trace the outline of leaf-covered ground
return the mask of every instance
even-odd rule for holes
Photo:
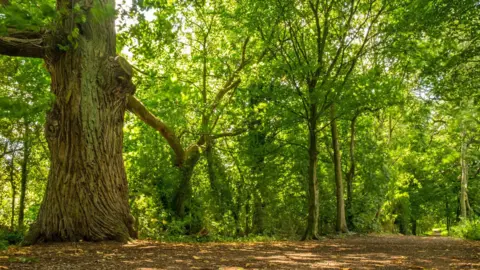
[[[480,269],[480,242],[475,242],[443,237],[383,236],[374,236],[370,235],[305,242],[268,242],[246,243],[201,243],[197,244],[165,243],[139,240],[126,244],[109,242],[99,243],[71,243],[49,244],[18,248],[11,248],[0,253],[0,269],[151,269],[312,269],[371,269],[375,268],[394,269]]]

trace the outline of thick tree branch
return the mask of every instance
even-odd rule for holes
[[[0,55],[15,56],[27,57],[36,58],[43,58],[44,54],[44,50],[43,41],[41,38],[37,38],[33,39],[27,38],[27,39],[8,36],[4,37],[0,37]]]
[[[9,27],[8,29],[7,27],[7,36],[9,37],[23,39],[42,39],[44,34],[45,34],[45,30],[37,31],[39,32],[33,31],[28,31],[18,30],[14,28]]]
[[[185,154],[179,139],[175,134],[173,130],[164,123],[150,112],[148,110],[139,100],[134,97],[129,95],[127,102],[127,106],[128,110],[134,114],[144,122],[159,132],[163,136],[174,152],[176,156],[176,165],[180,167],[183,165]]]

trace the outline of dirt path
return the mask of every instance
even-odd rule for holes
[[[74,244],[70,243],[41,245],[23,248],[13,248],[0,253],[0,269],[112,269],[116,270],[127,269],[317,269],[371,269],[375,268],[392,269],[480,269],[480,243],[449,238],[398,236],[357,236],[344,239],[325,239],[320,241],[302,242],[231,243],[176,244],[147,241],[137,241],[124,245],[116,243],[84,243]]]

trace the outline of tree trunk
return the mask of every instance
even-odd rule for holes
[[[252,174],[254,184],[253,197],[252,230],[254,234],[264,234],[264,226],[265,208],[266,204],[265,197],[267,183],[264,170],[265,162],[265,147],[267,143],[267,134],[262,124],[263,120],[260,113],[266,109],[256,107],[261,102],[262,98],[252,91],[250,94],[250,111],[249,116],[252,120],[248,123],[248,151],[250,159],[251,174]],[[259,85],[260,89],[263,86]]]
[[[252,222],[253,232],[256,234],[263,234],[264,232],[264,220],[265,210],[264,212],[265,205],[261,197],[259,192],[255,192],[253,197],[254,201],[254,206],[252,218]]]
[[[254,234],[263,234],[264,232],[265,201],[266,186],[264,169],[265,157],[263,151],[260,153],[254,153],[254,164],[252,164],[252,174],[255,180],[254,182],[253,201],[252,229]],[[259,131],[252,131],[254,138],[254,142],[259,149],[264,149],[266,142],[266,136],[265,132]]]
[[[355,159],[355,134],[356,132],[355,127],[358,114],[357,114],[351,119],[350,136],[350,167],[346,177],[347,187],[346,213],[347,225],[348,227],[353,228],[353,211],[352,207],[353,197],[353,183],[355,175],[355,170],[356,166]]]
[[[265,208],[266,204],[264,199],[266,191],[266,185],[268,185],[265,181],[265,175],[264,168],[265,158],[262,151],[261,155],[255,153],[255,162],[252,168],[253,177],[255,178],[254,186],[255,188],[253,196],[253,208],[252,223],[253,233],[258,234],[263,234],[265,229],[264,223],[265,215]],[[258,147],[265,148],[265,142],[266,134],[263,132],[257,132],[257,143],[259,143]]]
[[[174,197],[174,210],[177,217],[182,218],[185,216],[185,209],[186,201],[190,198],[192,190],[191,181],[192,176],[196,165],[200,157],[199,147],[196,145],[188,149],[186,155],[186,159],[182,167],[178,168],[180,169],[181,180],[178,188],[176,193]]]
[[[467,218],[467,196],[468,174],[468,164],[466,160],[467,143],[466,142],[466,132],[464,131],[462,132],[461,151],[461,156],[460,160],[461,166],[461,180],[460,201],[460,217],[464,219]]]
[[[417,220],[413,218],[411,218],[411,225],[412,235],[416,236],[417,234]]]
[[[317,164],[318,160],[317,139],[317,129],[316,131],[317,123],[317,105],[314,104],[310,105],[309,134],[309,148],[308,152],[309,156],[308,175],[308,210],[307,227],[304,235],[301,240],[319,239],[318,234],[319,208],[319,191],[317,177]]]
[[[14,231],[15,227],[15,213],[16,193],[16,186],[14,176],[14,155],[11,156],[10,173],[9,177],[10,176],[9,180],[11,185],[12,193],[11,211],[11,215],[10,230],[13,231]]]
[[[135,237],[134,220],[130,213],[128,201],[127,181],[122,155],[124,114],[126,109],[127,95],[133,93],[135,89],[131,82],[131,73],[122,58],[115,58],[116,51],[114,17],[96,19],[89,11],[88,1],[84,2],[65,0],[57,0],[57,9],[65,8],[72,10],[71,2],[80,4],[82,9],[88,13],[86,22],[82,24],[75,23],[75,15],[64,15],[53,32],[53,37],[45,58],[46,65],[51,75],[51,87],[56,99],[52,109],[48,114],[45,128],[47,140],[51,155],[51,164],[46,191],[37,219],[27,238],[27,244],[39,241],[72,241],[83,240],[92,241],[111,240],[126,241],[131,237]],[[78,26],[78,38],[73,39],[67,52],[58,51],[57,42],[65,42],[64,38],[60,41],[54,39],[74,32]],[[107,14],[107,8],[115,5],[115,0],[98,0],[95,5]]]
[[[222,201],[221,195],[222,196],[220,188],[217,182],[217,179],[215,169],[215,163],[213,153],[213,143],[210,139],[206,142],[205,149],[205,153],[207,164],[207,169],[209,181],[210,183],[210,187],[212,191],[212,194],[217,204],[219,205],[223,202]]]
[[[343,191],[343,185],[341,165],[341,157],[336,118],[335,105],[332,105],[330,109],[330,120],[332,137],[333,155],[333,160],[335,173],[336,191],[337,209],[337,213],[336,228],[337,232],[345,233],[348,232],[345,216],[345,211]]]
[[[446,222],[447,230],[450,236],[451,225],[450,210],[448,198],[449,197],[445,196],[445,202],[446,210],[445,208],[446,216]]]
[[[29,127],[29,122],[25,119],[24,127],[23,150],[23,159],[21,171],[20,199],[19,211],[18,218],[18,230],[23,231],[24,229],[24,222],[25,200],[26,192],[27,188],[28,174],[28,166],[30,151]]]

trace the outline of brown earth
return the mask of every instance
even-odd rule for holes
[[[14,247],[0,253],[0,269],[112,269],[116,270],[129,269],[295,269],[452,269],[480,269],[480,242],[468,241],[445,237],[383,236],[368,235],[303,242],[290,242],[220,243],[202,243],[196,244],[168,243],[140,240],[125,244],[111,242],[93,243],[66,243],[46,244],[20,248]]]

